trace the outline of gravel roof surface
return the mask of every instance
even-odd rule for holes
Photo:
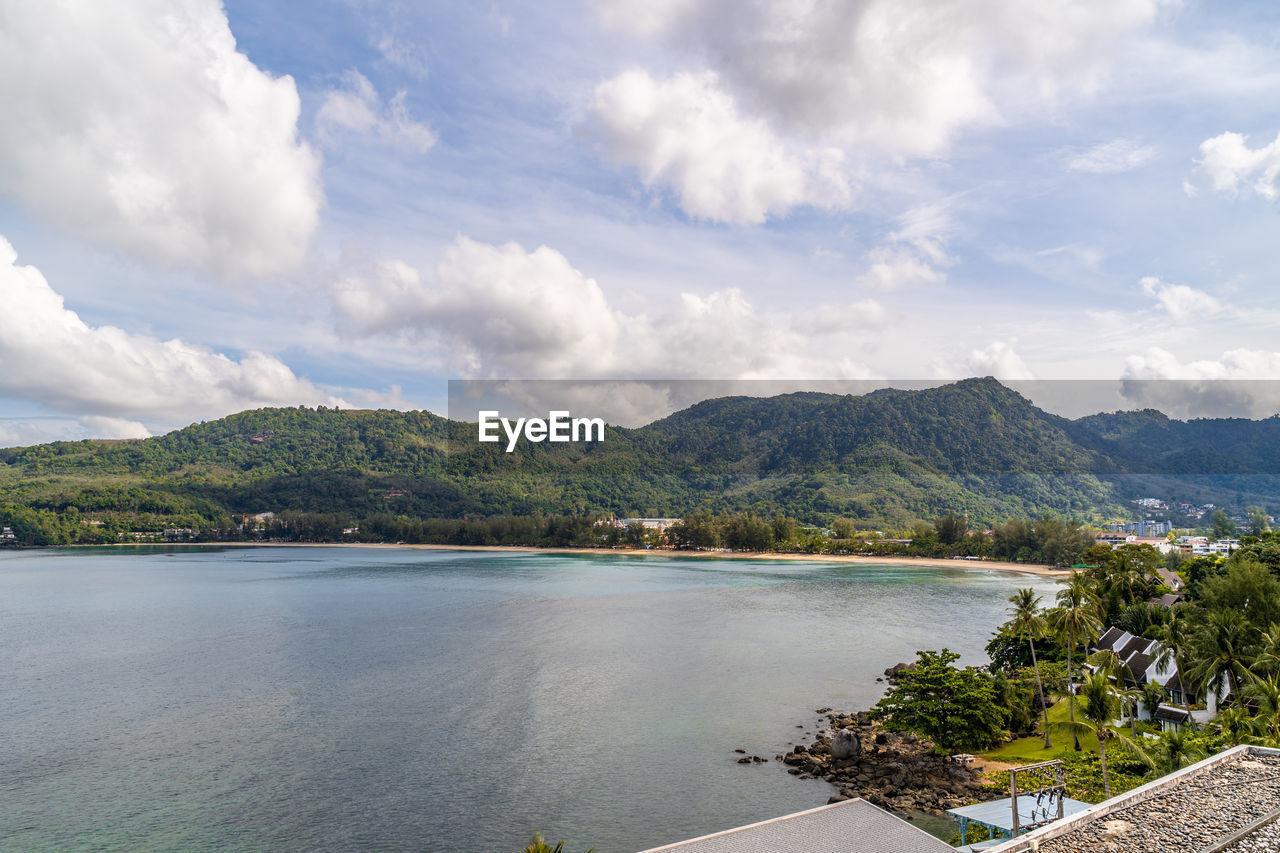
[[[1058,836],[1040,841],[1040,853],[1148,853],[1152,851],[1199,851],[1275,810],[1280,803],[1280,756],[1244,752],[1240,757],[1191,777],[1172,783],[1169,790],[1137,804],[1111,812],[1090,823]],[[1243,851],[1280,850],[1274,822],[1230,849]],[[1264,831],[1272,846],[1240,846],[1262,837]]]

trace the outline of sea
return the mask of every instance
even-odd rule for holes
[[[187,851],[442,851],[519,853],[536,829],[567,852],[628,853],[825,804],[835,789],[820,780],[798,780],[772,758],[816,734],[820,708],[864,710],[883,695],[882,670],[921,649],[948,647],[976,666],[1016,587],[1031,587],[1052,599],[1051,579],[962,565],[944,568],[823,562],[320,546],[316,547],[159,547],[0,551],[0,850]],[[771,760],[743,765],[739,749]]]

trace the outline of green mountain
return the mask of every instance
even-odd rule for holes
[[[698,508],[720,513],[746,509],[820,523],[839,517],[894,524],[954,511],[984,522],[1048,512],[1085,519],[1126,516],[1128,500],[1158,487],[1217,497],[1216,503],[1279,504],[1280,419],[1173,421],[1153,411],[1092,416],[1072,421],[1048,414],[993,379],[976,379],[920,391],[881,390],[861,397],[799,392],[770,398],[733,397],[708,400],[636,430],[610,427],[604,443],[523,444],[515,454],[475,440],[475,426],[419,412],[292,408],[252,410],[144,440],[62,442],[0,451],[0,523],[60,523],[66,530],[230,526],[235,515],[288,510],[337,514],[354,521],[383,513],[417,518],[547,514],[682,515]]]

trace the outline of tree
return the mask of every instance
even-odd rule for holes
[[[1263,508],[1259,506],[1251,506],[1247,508],[1247,516],[1249,521],[1250,531],[1253,536],[1260,536],[1269,531],[1269,523],[1267,514]]]
[[[945,648],[940,651],[924,650],[917,652],[917,666],[902,673],[896,686],[892,687],[870,712],[871,718],[880,720],[891,731],[912,731],[926,738],[942,749],[981,750],[999,742],[1004,735],[1010,711],[999,703],[999,689],[990,676],[975,668],[958,669],[952,665],[960,656]]]
[[[935,520],[934,527],[939,541],[944,544],[951,545],[960,541],[968,533],[968,525],[966,519],[950,512]]]
[[[1180,680],[1188,678],[1187,659],[1191,649],[1193,631],[1188,612],[1188,607],[1184,605],[1172,608],[1167,621],[1154,632],[1157,643],[1157,649],[1154,661],[1158,667],[1165,667],[1172,662],[1178,671]],[[1188,686],[1185,682],[1182,686],[1184,694],[1182,698],[1184,703],[1189,703],[1186,696]]]
[[[1206,757],[1205,750],[1201,742],[1185,729],[1178,729],[1162,734],[1156,748],[1154,757],[1156,765],[1153,771],[1154,776],[1164,775],[1195,763]]]
[[[1257,728],[1273,745],[1280,744],[1280,678],[1274,675],[1268,678],[1256,680],[1244,691],[1256,710],[1255,723]]]
[[[1165,688],[1157,682],[1153,681],[1148,681],[1142,685],[1140,692],[1142,704],[1147,708],[1149,714],[1154,718],[1155,711],[1167,696],[1167,692]]]
[[[1110,724],[1120,713],[1121,701],[1105,674],[1098,672],[1091,675],[1081,683],[1082,716],[1086,722],[1067,721],[1055,724],[1063,729],[1071,732],[1078,742],[1079,734],[1093,733],[1098,739],[1105,798],[1111,798],[1106,753],[1107,741],[1114,741],[1151,768],[1155,764],[1135,741],[1111,729]]]
[[[1211,518],[1213,525],[1212,534],[1215,539],[1233,538],[1237,532],[1235,524],[1223,509],[1216,509],[1212,514]]]
[[[1237,702],[1241,700],[1240,685],[1250,678],[1248,667],[1252,660],[1252,650],[1249,643],[1249,625],[1242,613],[1232,610],[1218,609],[1209,612],[1205,622],[1192,638],[1190,679],[1193,684],[1204,685],[1207,690],[1212,690],[1218,699],[1222,699],[1225,686],[1228,697],[1234,696]]]
[[[535,830],[532,835],[529,843],[522,849],[521,853],[564,853],[564,846],[566,842],[562,840],[553,847],[545,842],[544,838],[541,833]],[[584,853],[593,853],[594,848],[590,848]]]
[[[1254,674],[1262,678],[1271,677],[1280,677],[1280,624],[1273,623],[1262,633],[1257,653],[1251,669]]]
[[[1200,584],[1197,594],[1198,603],[1207,610],[1222,609],[1239,611],[1244,614],[1255,636],[1273,623],[1280,622],[1280,580],[1264,565],[1249,553],[1237,552],[1228,559],[1223,573],[1206,579]]]
[[[1047,616],[1050,628],[1066,641],[1068,674],[1069,721],[1075,723],[1075,710],[1074,669],[1072,665],[1072,654],[1074,649],[1084,638],[1098,636],[1102,630],[1097,613],[1099,602],[1089,577],[1074,570],[1069,577],[1058,582],[1064,585],[1056,595],[1057,606]],[[1079,741],[1073,730],[1074,749],[1080,750]]]
[[[1036,594],[1032,588],[1021,588],[1007,599],[1012,605],[1009,612],[1012,618],[1009,627],[1016,634],[1025,638],[1029,646],[1036,682],[1039,700],[1043,715],[1045,748],[1051,748],[1047,709],[1035,649],[1035,639],[1044,635],[1048,628],[1047,623],[1040,610],[1041,596]]]

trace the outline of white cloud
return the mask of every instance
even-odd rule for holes
[[[1238,349],[1225,352],[1217,359],[1182,362],[1172,352],[1153,346],[1140,355],[1133,355],[1126,360],[1123,377],[1127,379],[1234,380],[1280,380],[1280,352],[1260,350]]]
[[[205,267],[223,274],[261,276],[290,270],[301,261],[317,221],[321,197],[317,156],[296,136],[300,103],[293,79],[265,74],[237,49],[223,9],[218,0],[125,0],[109,3],[2,3],[0,35],[0,191],[60,227],[167,263]]]
[[[1127,358],[1122,376],[1122,394],[1134,403],[1160,409],[1172,417],[1267,417],[1280,411],[1280,352],[1262,350],[1238,349],[1225,352],[1218,358],[1183,362],[1176,355],[1160,347],[1153,347]]]
[[[998,379],[1019,380],[1034,379],[1032,372],[1014,349],[1016,338],[1008,341],[994,341],[984,348],[971,350],[965,364],[970,376],[992,376]]]
[[[407,92],[401,89],[385,107],[372,83],[357,70],[351,69],[343,75],[341,87],[327,91],[316,117],[316,124],[322,140],[332,142],[338,133],[345,132],[376,136],[387,140],[398,146],[421,153],[429,151],[436,143],[436,136],[429,126],[413,119],[409,114],[406,104]]]
[[[386,63],[421,80],[425,80],[429,75],[429,66],[426,60],[426,51],[419,45],[406,40],[393,30],[384,30],[377,33],[376,37],[371,40],[372,45]]]
[[[920,258],[918,254],[909,247],[892,246],[875,248],[868,254],[869,267],[857,280],[859,285],[880,290],[891,290],[944,282],[946,274]]]
[[[1269,144],[1255,149],[1248,148],[1247,137],[1238,133],[1228,132],[1206,140],[1199,146],[1202,157],[1197,163],[1196,176],[1206,181],[1214,191],[1236,194],[1242,190],[1250,191],[1271,201],[1280,196],[1276,181],[1280,176],[1280,135]],[[1186,184],[1188,194],[1195,195],[1195,184]]]
[[[688,377],[743,378],[812,376],[846,377],[866,375],[863,367],[815,350],[806,321],[761,315],[739,289],[729,288],[704,295],[685,293],[669,303],[655,303],[647,313],[629,315],[612,308],[598,283],[573,267],[563,255],[545,245],[530,252],[514,242],[496,247],[460,236],[443,254],[432,273],[427,275],[400,261],[383,262],[366,273],[348,276],[333,284],[332,296],[338,327],[355,336],[404,336],[448,355],[442,362],[466,377],[584,378],[603,377]]]
[[[1127,139],[1116,139],[1096,146],[1069,158],[1066,165],[1069,170],[1096,174],[1111,174],[1131,171],[1147,164],[1156,156],[1157,150],[1154,146],[1143,145],[1135,140]]]
[[[872,249],[867,255],[868,267],[856,280],[859,286],[880,290],[891,290],[945,282],[947,276],[943,268],[951,265],[954,261],[946,252],[946,239],[952,223],[945,204],[929,204],[912,209],[902,217],[899,229],[889,234],[885,243]]]
[[[164,341],[108,326],[91,327],[66,306],[36,267],[18,265],[16,251],[0,236],[0,364],[0,396],[27,400],[53,410],[79,414],[85,429],[110,432],[116,436],[141,434],[145,428],[135,420],[141,418],[176,422],[199,417],[218,417],[255,406],[308,404],[346,405],[297,376],[281,361],[261,353],[251,353],[238,361],[216,352],[175,339]]]
[[[79,418],[79,422],[92,437],[107,439],[134,439],[151,437],[151,432],[140,422],[121,418],[93,415],[87,415]]]
[[[1219,313],[1222,309],[1221,303],[1214,297],[1185,285],[1165,283],[1158,278],[1149,276],[1141,278],[1140,283],[1145,294],[1155,298],[1160,307],[1176,322],[1182,322]]]
[[[857,149],[865,146],[902,156],[940,153],[959,130],[996,124],[1024,111],[1037,111],[1059,98],[1091,94],[1099,89],[1126,39],[1154,21],[1165,0],[1083,0],[1073,3],[1010,3],[1003,0],[812,0],[774,4],[760,0],[666,0],[661,3],[609,0],[596,4],[600,20],[607,26],[639,36],[659,36],[718,71],[724,88],[783,133],[815,134]]]
[[[815,334],[842,334],[872,330],[877,331],[886,326],[891,319],[889,311],[876,300],[868,299],[845,305],[825,305],[818,308],[808,328]]]
[[[679,74],[657,81],[644,70],[630,70],[598,85],[591,109],[600,127],[608,156],[638,169],[646,186],[667,186],[678,194],[681,208],[692,217],[739,224],[758,223],[802,205],[832,208],[846,206],[850,199],[848,180],[843,173],[843,154],[836,148],[819,148],[797,151],[789,148],[763,121],[743,116],[733,98],[720,87],[715,73]]]

